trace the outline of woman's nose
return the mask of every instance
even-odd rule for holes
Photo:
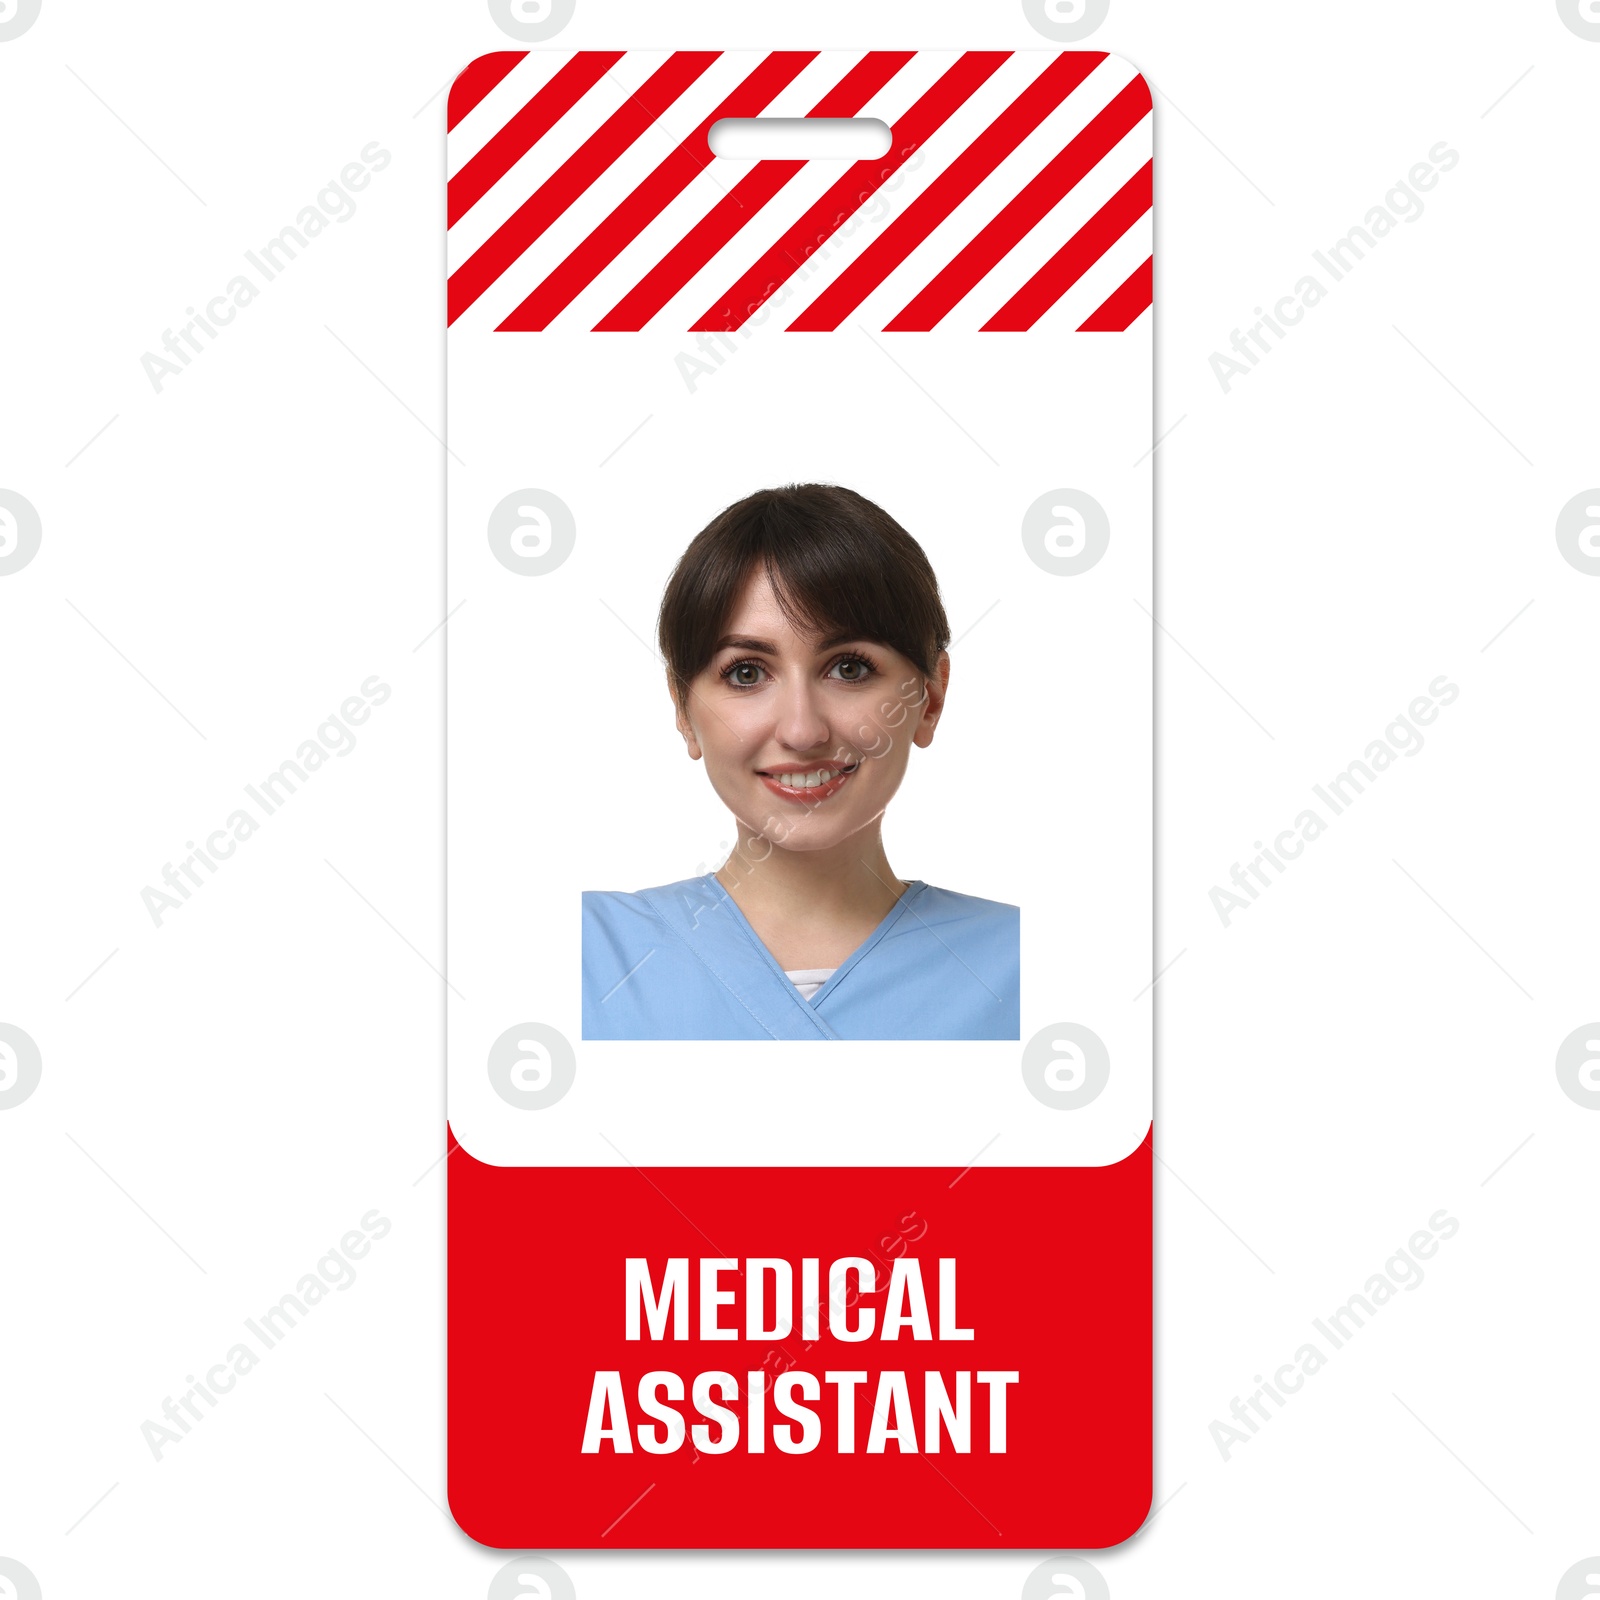
[[[803,675],[786,684],[783,690],[776,736],[785,747],[800,752],[807,752],[827,744],[829,737],[829,725],[818,701],[816,688],[808,676]]]

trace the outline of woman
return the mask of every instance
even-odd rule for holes
[[[760,491],[725,509],[688,545],[665,590],[657,629],[679,733],[737,823],[737,844],[716,873],[637,893],[591,892],[583,896],[583,1035],[585,1039],[1015,1039],[1019,1037],[1019,911],[1014,907],[900,879],[888,863],[881,832],[884,811],[901,786],[913,748],[929,747],[944,710],[949,677],[949,630],[934,574],[919,544],[877,505],[842,486],[807,484]]]

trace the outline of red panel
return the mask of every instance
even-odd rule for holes
[[[468,1535],[495,1548],[858,1547],[1104,1548],[1132,1536],[1148,1513],[1152,1472],[1151,1139],[1108,1168],[985,1168],[492,1168],[452,1143],[449,1170],[449,1492],[453,1513]],[[935,1331],[939,1325],[939,1258],[957,1261],[956,1323],[975,1332],[972,1341],[838,1340],[823,1322],[817,1341],[743,1339],[744,1277],[728,1276],[740,1299],[720,1314],[739,1339],[701,1343],[693,1315],[688,1340],[625,1341],[624,1258],[646,1256],[659,1283],[666,1257],[687,1256],[694,1288],[699,1257],[788,1257],[799,1289],[801,1258],[818,1257],[825,1291],[829,1262],[850,1255],[881,1262],[873,1304],[881,1316],[891,1261],[900,1254],[919,1258]],[[681,1374],[686,1397],[701,1371],[766,1372],[766,1448],[712,1455],[685,1446],[672,1454],[581,1452],[595,1372],[618,1370],[635,1426],[638,1377],[655,1369]],[[956,1370],[1019,1372],[1008,1392],[1006,1451],[989,1451],[987,1392],[974,1381],[971,1451],[866,1453],[873,1394],[882,1370],[904,1371],[920,1428],[925,1371],[940,1370],[952,1395]],[[820,1390],[821,1444],[810,1454],[783,1454],[772,1443],[774,1377],[789,1369],[867,1372],[856,1398],[856,1453],[839,1453],[834,1388]],[[703,1420],[688,1397],[676,1407],[690,1423]]]

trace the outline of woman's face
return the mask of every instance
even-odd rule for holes
[[[841,844],[876,822],[902,782],[912,745],[928,746],[943,708],[949,658],[940,656],[937,679],[929,680],[909,658],[872,640],[827,638],[796,628],[786,617],[764,571],[757,569],[742,588],[711,663],[691,682],[687,703],[678,707],[678,725],[692,758],[705,760],[712,787],[745,828],[782,848],[821,851]]]

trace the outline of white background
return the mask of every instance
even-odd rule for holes
[[[486,325],[452,331],[450,357],[450,599],[462,608],[449,627],[448,929],[450,1124],[478,1160],[589,1165],[1107,1165],[1139,1148],[1151,1124],[1151,696],[1149,476],[1128,470],[1150,447],[1150,343],[1144,327],[1122,336],[943,334],[870,340],[858,327],[807,339],[766,324],[690,391],[673,362],[694,340],[684,333],[499,335]],[[757,488],[796,479],[842,482],[881,504],[923,542],[952,614],[952,688],[932,746],[916,751],[884,823],[889,860],[899,875],[1022,907],[1021,1041],[1067,1019],[1096,1031],[1115,1066],[1101,1095],[1074,1113],[1040,1103],[1023,1079],[1023,1044],[979,1041],[581,1042],[579,900],[584,889],[636,889],[701,876],[728,855],[732,821],[679,737],[654,639],[659,596],[682,547],[724,506]],[[567,499],[578,531],[572,554],[550,573],[513,573],[496,557],[485,531],[495,505],[530,481]],[[1041,570],[1019,536],[1027,508],[1066,483],[1100,496],[1113,532],[1102,559],[1075,577]],[[485,1066],[493,1042],[527,1020],[558,1029],[577,1051],[576,1082],[558,1102],[531,1112],[500,1097]],[[916,386],[968,411],[980,434],[964,438]]]
[[[0,1015],[40,1043],[43,1084],[1,1120],[0,1552],[34,1572],[45,1595],[483,1594],[506,1558],[470,1545],[443,1514],[443,1123],[440,655],[443,385],[441,88],[459,63],[504,41],[483,5],[139,7],[45,1],[39,22],[1,48],[0,481],[39,508],[44,548],[0,589],[4,746]],[[1596,483],[1593,110],[1600,55],[1543,0],[1369,10],[1119,1],[1093,41],[1142,65],[1157,94],[1161,776],[1158,1128],[1157,1518],[1128,1548],[1092,1558],[1114,1596],[1554,1595],[1568,1567],[1597,1554],[1593,1358],[1597,1114],[1561,1093],[1552,1064],[1561,1039],[1596,1019],[1594,649],[1600,582],[1561,559],[1552,531],[1561,506]],[[565,45],[1039,45],[1018,5],[929,4],[894,16],[831,0],[798,12],[728,4],[581,4]],[[1017,1594],[1038,1557],[572,1557],[562,1561],[585,1598],[639,1588],[686,1594]],[[332,762],[158,931],[138,893],[373,672],[394,687],[350,756]],[[350,221],[331,229],[160,396],[138,359],[374,138],[394,154]],[[349,1291],[333,1295],[158,1465],[138,1428],[373,1206],[394,1222]],[[1441,672],[1461,686],[1457,704],[1228,929],[1207,893]],[[1462,1224],[1426,1270],[1226,1463],[1207,1430],[1443,1206]],[[1457,169],[1229,395],[1207,363],[1442,139],[1461,152]]]

